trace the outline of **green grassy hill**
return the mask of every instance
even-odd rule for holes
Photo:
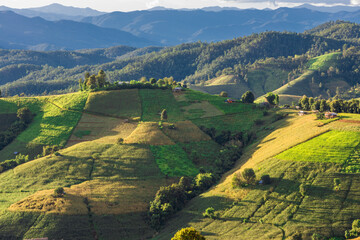
[[[26,106],[36,115],[31,125],[9,145],[0,151],[1,161],[13,158],[15,151],[33,156],[42,152],[42,146],[56,144],[64,148],[58,153],[39,158],[20,165],[12,170],[6,171],[0,174],[1,189],[0,194],[0,238],[21,239],[25,238],[48,237],[52,239],[90,239],[96,235],[102,239],[138,239],[153,236],[154,232],[144,220],[148,205],[159,188],[172,183],[182,176],[194,176],[202,169],[214,169],[221,147],[198,128],[206,121],[219,129],[225,129],[222,122],[238,122],[236,130],[252,129],[253,124],[249,124],[247,120],[239,118],[239,114],[252,114],[259,117],[263,112],[250,105],[237,104],[229,105],[222,98],[196,92],[189,90],[180,94],[174,94],[169,90],[128,90],[71,94],[45,97],[21,98],[3,98],[0,102],[1,116],[9,118],[18,108]],[[168,123],[164,123],[164,128],[160,129],[157,123],[160,119],[159,110],[168,109]],[[65,187],[66,196],[61,199],[53,197],[53,188]],[[119,137],[125,139],[124,144],[115,144]],[[167,129],[172,122],[176,125],[174,130]]]
[[[315,120],[313,115],[299,117],[292,111],[284,112],[266,111],[253,104],[225,103],[223,98],[191,90],[175,93],[165,90],[133,89],[27,98],[4,98],[0,100],[0,117],[15,113],[19,107],[28,106],[36,115],[34,121],[8,146],[0,151],[1,162],[13,156],[13,150],[27,154],[29,150],[28,143],[38,146],[58,144],[63,147],[58,153],[37,158],[0,174],[0,239],[17,239],[47,237],[53,239],[170,239],[178,229],[192,225],[208,239],[236,239],[240,236],[250,239],[284,239],[299,233],[308,240],[314,232],[328,236],[343,236],[345,230],[351,228],[352,220],[360,217],[359,180],[359,140],[358,115],[345,114],[344,119],[326,124]],[[194,176],[200,172],[214,171],[224,160],[224,148],[202,131],[200,127],[213,128],[218,133],[229,130],[233,133],[243,132],[247,137],[252,136],[251,144],[246,146],[234,169],[225,174],[217,185],[189,202],[184,209],[171,218],[158,232],[149,227],[145,217],[150,202],[159,188],[175,182],[182,176]],[[256,185],[232,187],[232,176],[249,167],[254,169],[258,179],[264,174],[269,174],[272,180],[270,185]],[[205,218],[202,214],[207,207],[213,207],[218,215],[216,219]],[[159,127],[160,111],[166,107],[169,120]],[[53,192],[56,187],[64,187],[66,194],[61,198],[54,197]],[[341,185],[339,189],[334,188],[334,178],[340,179]],[[122,144],[117,144],[118,137],[124,140]],[[278,117],[285,114],[291,114],[284,119]]]

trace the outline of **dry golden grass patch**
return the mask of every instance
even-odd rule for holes
[[[314,115],[308,115],[300,117],[295,115],[291,115],[287,119],[276,123],[277,124],[282,124],[274,129],[277,129],[262,139],[249,146],[237,163],[233,170],[224,176],[222,182],[215,187],[211,192],[210,195],[224,195],[230,197],[238,191],[231,188],[232,175],[235,173],[240,173],[246,168],[253,168],[258,164],[292,147],[317,136],[329,130],[329,126],[318,127]]]
[[[175,125],[175,129],[170,129],[169,127],[170,123],[164,123],[164,127],[163,130],[166,135],[176,142],[186,143],[191,142],[207,141],[211,140],[211,138],[197,127],[197,126],[190,121],[184,121],[182,122],[178,122],[173,125]]]
[[[140,144],[159,145],[174,145],[175,143],[167,136],[162,132],[158,125],[158,123],[152,122],[142,122],[144,123],[139,123],[138,127],[126,138],[124,139],[124,143],[131,144],[136,143]]]
[[[119,138],[125,138],[129,136],[137,127],[137,123],[126,119],[121,119],[103,116],[101,116],[84,113],[80,121],[74,131],[67,144],[67,147],[74,145],[80,142],[91,141],[97,140],[95,141],[102,143],[114,143]],[[81,137],[76,136],[78,132],[87,132],[90,133]]]
[[[99,215],[106,214],[124,214],[142,212],[146,211],[149,203],[153,198],[158,189],[162,186],[169,184],[171,180],[161,179],[157,178],[152,180],[126,180],[114,181],[94,180],[85,182],[71,187],[71,191],[76,195],[88,198],[92,213],[99,214]]]
[[[53,197],[54,190],[46,190],[40,191],[18,202],[13,204],[8,208],[10,211],[27,212],[35,212],[58,213],[65,214],[78,215],[87,214],[88,211],[84,202],[84,198],[80,196],[75,194],[70,189],[66,188],[65,190],[66,194],[62,197]]]
[[[198,101],[200,102],[192,103],[193,104],[181,108],[185,110],[185,116],[187,116],[191,118],[192,116],[196,117],[194,118],[199,117],[195,115],[199,114],[201,118],[207,117],[211,117],[216,116],[223,115],[225,114],[213,105],[207,101]]]

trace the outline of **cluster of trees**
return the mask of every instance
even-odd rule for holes
[[[0,173],[4,172],[4,171],[12,169],[19,165],[29,161],[29,156],[27,155],[18,154],[15,158],[16,159],[7,160],[3,162],[0,163]]]
[[[91,76],[89,72],[86,72],[85,75],[85,79],[84,81],[81,77],[79,80],[79,90],[81,91],[89,89],[101,88],[109,84],[106,80],[107,80],[106,77],[107,79],[105,72],[102,70],[100,70],[97,75],[93,74]]]
[[[148,213],[150,224],[154,229],[159,229],[165,222],[165,221],[175,213],[183,208],[188,201],[194,197],[207,189],[215,183],[215,177],[210,173],[200,173],[193,179],[186,177],[182,177],[179,181],[179,183],[175,183],[169,186],[161,187],[156,194],[154,200],[150,202],[150,207]]]
[[[17,116],[18,120],[11,124],[11,125],[6,131],[0,132],[0,150],[1,150],[6,146],[12,142],[18,135],[19,134],[26,129],[27,125],[32,121],[33,117],[33,115],[29,109],[25,107],[26,108],[20,108],[17,112]]]
[[[360,101],[355,99],[354,99],[347,101],[340,99],[335,99],[331,101],[329,100],[319,99],[315,99],[311,97],[304,96],[299,100],[298,104],[301,109],[308,111],[309,110],[317,110],[321,112],[329,111],[333,112],[342,113],[360,113]]]

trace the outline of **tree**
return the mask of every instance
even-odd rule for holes
[[[255,180],[256,176],[254,170],[251,168],[247,168],[242,172],[242,176],[247,183],[248,184],[253,183]]]
[[[273,105],[277,105],[279,102],[279,97],[278,95],[271,92],[269,92],[265,97],[268,102]]]
[[[96,77],[96,84],[98,88],[100,88],[104,86],[106,82],[106,75],[104,71],[102,70],[101,69],[98,73],[98,75]]]
[[[18,109],[17,113],[17,117],[22,121],[27,124],[28,124],[32,121],[33,117],[33,115],[29,108],[25,107],[23,108]]]
[[[228,93],[224,91],[223,91],[218,95],[221,97],[228,97]]]
[[[154,78],[150,78],[150,83],[152,84],[154,84],[158,81]]]
[[[59,187],[54,190],[54,195],[57,197],[62,197],[65,193],[64,189],[62,188],[64,187]]]
[[[254,94],[250,91],[245,92],[242,96],[242,99],[241,99],[243,103],[253,103],[255,99],[255,98]]]
[[[209,218],[214,219],[216,218],[215,211],[213,207],[208,207],[210,208],[207,208],[203,214],[204,217],[208,217]]]
[[[79,91],[83,91],[83,80],[81,77],[78,81],[79,87]]]
[[[178,231],[171,240],[205,240],[205,237],[200,234],[196,229],[192,227],[187,227],[189,228],[184,228]]]
[[[165,109],[163,109],[161,113],[161,121],[166,121],[168,117],[167,114],[167,110]]]

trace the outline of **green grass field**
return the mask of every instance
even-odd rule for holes
[[[168,121],[171,122],[175,122],[179,121],[184,120],[184,116],[181,110],[181,104],[175,100],[174,96],[170,90],[163,90],[155,89],[157,90],[145,89],[140,89],[139,92],[141,98],[142,110],[142,118],[141,116],[142,121],[160,121],[160,115],[163,109],[167,109]]]
[[[6,147],[0,152],[0,161],[2,161],[13,158],[13,152],[19,152],[24,154],[37,155],[32,153],[39,148],[35,147],[26,148],[26,147],[30,142],[33,146],[40,145],[55,145],[64,146],[69,138],[74,128],[77,124],[81,117],[82,113],[77,111],[69,110],[64,110],[57,105],[67,104],[68,109],[81,110],[85,104],[87,96],[87,93],[77,93],[73,94],[69,94],[49,97],[29,98],[8,98],[1,101],[6,102],[12,106],[12,103],[19,108],[24,107],[28,107],[35,116],[31,124],[16,139],[16,140]]]
[[[345,161],[360,143],[360,132],[348,132],[330,131],[312,139],[304,143],[298,145],[276,156],[276,158],[286,160],[299,161],[322,162],[330,162],[341,163]]]
[[[338,56],[342,53],[336,52],[338,53],[331,53],[327,54],[317,57],[311,59],[307,64],[308,68],[311,70],[315,70],[326,71],[330,66],[335,67],[336,67]]]
[[[168,145],[166,146],[151,146],[151,149],[154,155],[156,161],[160,169],[163,174],[171,177],[194,176],[198,174],[199,172],[197,168],[189,158],[182,148],[178,145]]]
[[[127,90],[111,91],[97,92],[91,93],[88,100],[86,104],[85,110],[92,113],[96,113],[111,116],[129,118],[135,118],[141,116],[141,101],[139,96],[138,89],[125,89]]]

